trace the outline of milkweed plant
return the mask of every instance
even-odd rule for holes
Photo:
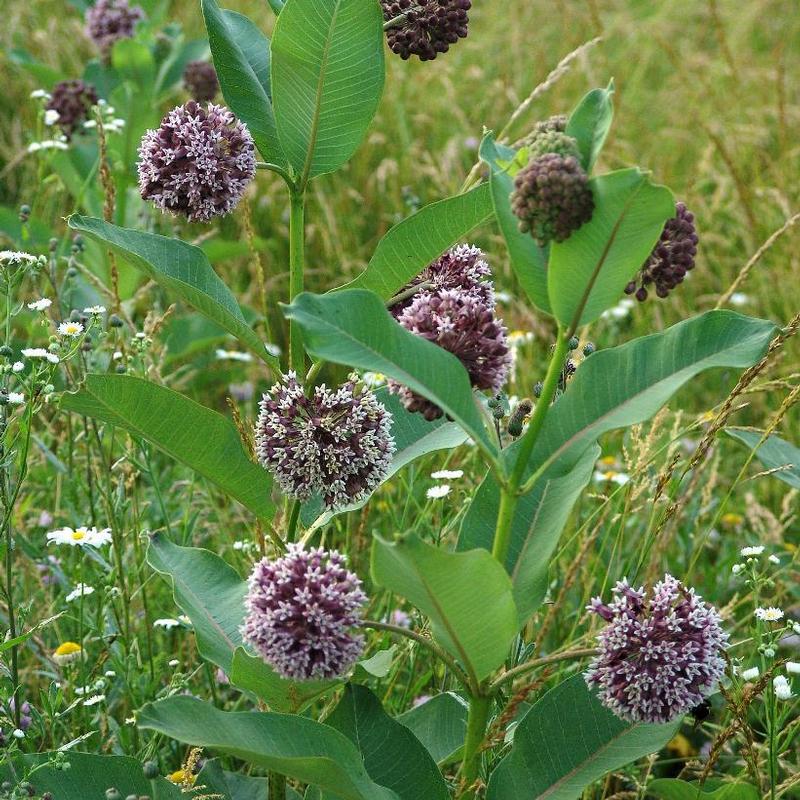
[[[420,60],[430,71],[469,35],[469,0],[269,0],[276,20],[269,40],[260,21],[200,0],[208,41],[193,42],[125,0],[97,0],[85,13],[85,32],[96,53],[89,69],[34,93],[40,128],[27,150],[42,176],[58,175],[74,201],[67,228],[42,247],[32,227],[37,205],[22,207],[17,238],[0,255],[6,310],[0,392],[5,620],[0,797],[81,800],[164,798],[411,800],[613,797],[708,797],[721,780],[742,798],[791,796],[798,665],[786,657],[785,641],[800,634],[800,618],[773,600],[779,557],[745,542],[729,580],[753,601],[746,627],[692,580],[694,563],[678,578],[663,567],[680,481],[691,480],[738,398],[795,330],[719,307],[606,349],[590,340],[591,326],[635,305],[646,316],[690,281],[704,237],[682,187],[668,188],[638,165],[603,172],[601,154],[612,129],[615,83],[588,91],[561,114],[538,120],[516,143],[486,128],[461,192],[415,209],[386,231],[357,276],[309,260],[306,245],[317,180],[342,169],[366,140],[385,87],[385,59]],[[638,463],[647,503],[667,502],[662,524],[629,531],[642,540],[590,598],[570,591],[582,566],[560,560],[566,528],[592,546],[585,497],[630,497],[631,479],[598,445],[613,430],[642,430],[657,417]],[[262,180],[278,180],[288,234],[286,281],[260,288],[266,308],[253,313],[215,271],[203,245],[206,229],[248,216]],[[260,389],[230,386],[232,414],[206,407],[151,351],[174,308],[135,326],[141,276],[196,316],[183,335],[225,342],[217,357],[257,365]],[[33,448],[42,449],[72,505],[81,506],[70,476],[85,473],[94,504],[85,518],[42,519],[42,581],[63,589],[65,609],[38,623],[15,578],[36,550],[18,529]],[[664,427],[662,408],[676,391],[710,368],[723,371],[736,389],[696,430],[701,439],[683,476],[674,473],[684,429]],[[196,525],[238,524],[236,558],[191,545],[196,520],[179,526],[159,487],[159,458],[180,462],[195,478],[180,485],[188,511],[199,485],[208,486],[213,508]],[[138,601],[148,630],[195,631],[196,664],[153,689],[158,646],[135,644]],[[436,474],[425,505],[462,503],[447,529],[437,529],[437,511],[391,512],[406,503],[406,471],[425,455],[470,452]],[[501,282],[548,333],[546,365],[514,379],[524,349],[506,321]],[[726,707],[696,770],[663,770],[653,756]],[[99,724],[109,742],[58,740],[67,714],[84,721],[119,700],[122,675],[131,697],[124,715]],[[778,449],[766,468],[789,462],[791,445],[772,433],[730,430],[752,453]],[[175,618],[150,618],[157,573],[173,584]],[[27,689],[29,650],[45,654],[49,689]],[[41,430],[64,429],[69,455],[47,451]],[[154,519],[149,536],[125,538],[125,519]],[[570,603],[568,630],[552,630],[555,604]],[[472,232],[483,225],[501,234],[479,248]],[[364,522],[372,503],[387,521],[372,531]],[[144,508],[135,494],[143,481],[155,490]],[[27,344],[15,332],[20,319],[33,320]],[[450,486],[460,480],[473,487],[456,501]],[[255,401],[253,417],[239,411],[238,396]],[[212,693],[197,691],[195,675],[207,677]],[[254,233],[245,221],[246,245],[254,253]],[[50,287],[37,298],[24,294],[35,285]]]

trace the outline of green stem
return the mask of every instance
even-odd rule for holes
[[[501,564],[505,565],[509,547],[514,513],[519,497],[515,490],[502,489],[493,545],[492,554]]]
[[[460,800],[473,800],[477,795],[472,787],[479,775],[481,756],[481,747],[486,731],[491,705],[491,698],[483,695],[470,696],[466,736],[464,744],[463,757],[460,773],[461,778],[466,788]]]
[[[300,515],[301,503],[299,500],[295,499],[292,503],[289,520],[287,535],[287,541],[291,542],[295,541],[297,528]]]
[[[304,251],[304,224],[305,196],[304,191],[294,188],[290,188],[290,258],[289,303],[293,301],[295,297],[303,291]],[[289,364],[291,369],[301,377],[305,370],[305,355],[300,331],[295,321],[290,321],[290,330]]]
[[[268,800],[285,800],[286,796],[286,777],[271,770],[268,775]]]

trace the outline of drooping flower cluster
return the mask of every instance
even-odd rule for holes
[[[372,392],[358,385],[354,376],[347,382],[334,390],[322,385],[316,387],[310,397],[306,396],[294,373],[290,372],[262,397],[256,429],[256,445],[260,463],[273,472],[283,492],[303,501],[318,492],[328,508],[339,508],[361,500],[380,484],[387,474],[395,448],[391,432],[391,417]]]
[[[467,370],[472,386],[479,389],[490,389],[495,392],[499,391],[506,379],[512,359],[505,326],[495,317],[493,298],[489,302],[466,289],[445,289],[435,292],[422,292],[413,301],[399,316],[398,322],[409,331],[441,347],[456,356]],[[392,381],[389,385],[392,392],[398,394],[409,411],[422,413],[427,420],[434,420],[444,413],[438,406],[404,386]]]
[[[143,138],[139,150],[138,175],[141,196],[167,212],[185,215],[190,222],[207,221],[211,218],[229,213],[239,202],[248,183],[255,175],[255,146],[246,125],[240,121],[225,107],[209,103],[206,110],[193,100],[175,108],[162,119],[158,129],[148,131]]]
[[[587,176],[575,156],[549,152],[535,158],[517,173],[514,182],[515,188],[511,196],[512,210],[519,220],[519,229],[523,232],[529,232],[541,247],[552,241],[560,242],[565,240],[576,230],[591,219],[594,208],[594,200]]]
[[[131,7],[126,0],[98,0],[88,8],[85,15],[86,31],[87,36],[93,41],[105,58],[109,58],[111,49],[116,42],[122,39],[131,38],[135,35],[136,24],[145,18],[144,10],[139,6]]]
[[[526,146],[530,146],[544,134],[555,132],[565,133],[569,118],[565,115],[555,115],[543,120],[536,122],[531,132],[523,141]]]
[[[580,159],[580,152],[576,140],[562,131],[553,129],[543,128],[532,137],[528,146],[528,154],[529,160],[534,160],[549,153],[554,153],[566,158],[571,156],[578,160]]]
[[[183,74],[183,83],[191,98],[201,103],[213,100],[219,91],[219,82],[214,66],[210,62],[202,60],[188,61]]]
[[[656,245],[635,279],[625,287],[626,294],[634,294],[639,301],[646,300],[649,293],[647,287],[653,284],[657,297],[666,298],[670,291],[682,282],[689,271],[694,268],[699,239],[697,233],[693,215],[682,202],[677,202],[675,215],[667,221]]]
[[[353,666],[363,650],[363,637],[350,631],[360,620],[361,610],[367,600],[358,577],[346,568],[346,559],[340,553],[319,548],[306,551],[298,543],[291,543],[285,556],[273,561],[265,559],[257,563],[249,579],[249,590],[245,600],[246,614],[242,630],[243,637],[282,677],[295,680],[328,679],[342,676]]]
[[[723,673],[725,664],[722,654],[729,638],[722,628],[719,614],[697,595],[670,575],[666,575],[647,597],[643,589],[634,589],[625,581],[619,582],[613,590],[616,599],[606,606],[600,598],[594,598],[587,608],[609,622],[598,636],[599,652],[585,676],[588,685],[597,687],[600,701],[619,717],[629,721],[658,723],[673,720],[700,704],[715,688]]]
[[[99,99],[94,86],[81,80],[66,80],[56,84],[45,109],[57,113],[56,122],[69,141],[77,128],[86,120],[92,107],[97,104]]]
[[[427,267],[397,294],[402,295],[416,286],[428,284],[428,288],[422,289],[417,293],[395,303],[391,306],[390,311],[395,318],[399,318],[404,310],[410,306],[419,295],[428,292],[435,292],[445,289],[459,289],[481,300],[489,307],[494,307],[494,292],[491,280],[491,271],[482,251],[477,247],[470,245],[459,245],[447,251]]]
[[[381,0],[384,19],[396,21],[387,31],[387,41],[390,49],[405,60],[414,54],[422,61],[434,60],[438,54],[447,52],[450,46],[468,35],[468,12],[471,7],[471,0]]]

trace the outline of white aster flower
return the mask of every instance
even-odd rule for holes
[[[44,311],[49,308],[52,304],[52,300],[48,298],[43,298],[27,303],[27,308],[34,311]]]
[[[77,599],[93,594],[95,590],[92,586],[82,583],[78,583],[73,591],[67,594],[65,598],[66,602],[72,602]]]
[[[59,335],[74,338],[80,336],[84,331],[84,327],[81,323],[72,321],[65,321],[58,325],[57,331]]]
[[[65,151],[69,149],[65,141],[60,139],[54,140],[44,140],[40,142],[33,142],[28,145],[27,151],[30,153],[34,153],[43,150],[56,149]]]
[[[253,357],[250,353],[235,351],[230,351],[218,348],[215,352],[216,358],[219,360],[227,360],[238,361],[247,363],[252,361]]]
[[[38,263],[38,258],[31,254],[21,251],[2,250],[0,253],[0,264],[18,266],[27,264],[28,265],[32,265]]]
[[[54,364],[59,362],[58,356],[50,352],[44,348],[23,348],[21,354],[27,358],[40,359],[44,359]]]
[[[167,630],[170,630],[181,625],[180,621],[176,619],[170,618],[158,618],[153,623],[154,626],[161,627]]]
[[[464,474],[462,470],[439,470],[431,473],[431,477],[436,480],[456,480],[462,478]]]
[[[774,564],[779,565],[780,563],[780,558],[776,555],[775,554],[771,554],[768,558],[769,561]]]
[[[749,546],[741,549],[740,553],[742,557],[753,557],[760,556],[764,552],[765,548],[764,546]]]
[[[278,344],[272,343],[265,343],[265,349],[268,354],[274,357],[279,357],[282,352],[281,348]]]
[[[738,575],[745,569],[745,565],[743,564],[735,564],[732,568],[732,572],[734,575]]]
[[[630,480],[630,476],[626,473],[613,470],[598,471],[600,470],[594,472],[593,478],[596,483],[613,483],[621,486],[627,484]]]
[[[106,307],[101,305],[93,305],[95,306],[90,306],[83,309],[83,313],[93,315],[97,315],[102,314],[106,312]]]
[[[35,89],[30,94],[30,99],[45,99],[50,100],[51,96],[48,92],[43,89]]]
[[[173,668],[179,667],[180,663],[178,659],[173,659],[168,662],[168,665]]]
[[[14,738],[19,739],[23,739],[25,738],[25,734],[21,729],[17,728],[13,730],[12,734]]]
[[[785,666],[787,673],[792,674],[800,674],[800,662],[788,661]]]
[[[88,707],[96,705],[105,701],[106,697],[104,694],[97,694],[90,697],[83,701],[84,706]]]
[[[534,333],[531,331],[515,330],[509,333],[507,337],[508,344],[513,347],[518,347],[530,342],[534,341],[535,337]]]
[[[8,403],[12,405],[23,405],[25,402],[25,397],[23,393],[17,392],[8,392],[7,397]]]
[[[191,625],[191,621],[187,615],[183,614],[178,616],[178,620],[181,622],[185,625],[189,626]]]
[[[12,364],[12,371],[15,373],[21,373],[24,369],[24,362],[20,361],[17,361]]]
[[[760,676],[760,672],[758,667],[754,667],[744,670],[740,673],[740,677],[745,681],[751,681],[755,680]]]
[[[755,610],[755,615],[758,620],[768,622],[775,622],[779,621],[784,617],[784,613],[780,608],[774,607],[760,607]]]
[[[791,684],[784,675],[778,675],[773,678],[773,687],[774,693],[777,699],[784,701],[791,699],[794,695],[793,694]]]
[[[67,544],[71,546],[82,545],[86,545],[94,547],[99,547],[108,544],[112,541],[111,530],[108,528],[98,531],[96,527],[88,528],[84,526],[74,529],[70,527],[66,527],[53,531],[47,533],[46,537],[49,542],[53,542],[57,544]]]
[[[60,115],[58,111],[54,109],[47,109],[44,114],[44,124],[47,126],[51,126],[57,123],[60,118]]]
[[[427,498],[432,499],[440,499],[445,497],[451,492],[451,487],[447,483],[429,488],[426,493]]]

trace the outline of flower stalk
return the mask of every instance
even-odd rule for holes
[[[295,297],[303,291],[304,281],[304,243],[305,191],[292,186],[290,190],[290,215],[289,226],[290,244],[289,264],[290,268],[289,287],[289,304],[293,301]],[[290,335],[289,358],[290,368],[301,376],[305,370],[305,353],[301,334],[296,322],[290,320]]]

